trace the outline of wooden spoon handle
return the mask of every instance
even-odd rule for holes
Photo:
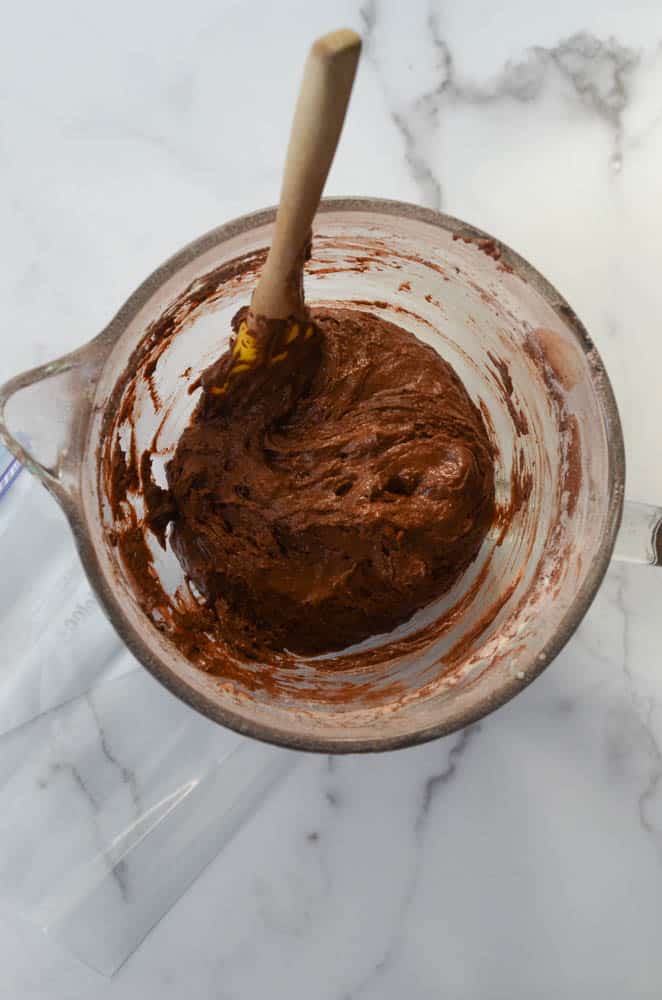
[[[361,48],[361,38],[350,29],[341,29],[315,40],[307,59],[292,126],[286,159],[280,200],[271,247],[251,303],[253,312],[270,318],[284,318],[303,313],[303,304],[301,274],[306,247],[310,237],[312,223],[336,149],[347,109]]]

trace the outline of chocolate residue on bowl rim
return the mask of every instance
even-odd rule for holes
[[[487,354],[497,372],[492,374],[501,390],[501,394],[510,414],[515,431],[518,436],[527,435],[529,431],[528,421],[524,409],[515,402],[517,398],[514,385],[507,362],[488,351]]]
[[[576,416],[569,413],[564,392],[573,387],[577,377],[575,372],[569,370],[557,345],[558,335],[541,327],[528,332],[523,343],[523,349],[534,365],[547,389],[555,410],[561,442],[561,485],[562,497],[568,518],[574,515],[582,481],[581,433]],[[550,340],[556,345],[554,350],[547,350]]]
[[[228,685],[235,697],[249,697],[256,691],[288,700],[368,707],[399,699],[399,704],[427,695],[425,685],[412,692],[404,680],[383,678],[384,661],[400,660],[404,663],[450,631],[472,604],[486,577],[494,551],[488,553],[478,574],[464,594],[438,619],[421,626],[413,632],[371,648],[358,648],[350,656],[341,654],[314,659],[315,675],[347,679],[322,691],[311,676],[307,661],[282,652],[267,666],[241,662],[228,655],[219,660],[218,623],[187,584],[168,600],[158,580],[144,529],[126,499],[128,493],[147,488],[148,461],[137,455],[133,437],[127,454],[114,432],[130,418],[136,392],[132,380],[154,374],[159,359],[176,335],[197,313],[220,299],[228,282],[234,285],[260,270],[267,253],[266,248],[236,259],[194,281],[147,330],[115,386],[103,416],[103,436],[99,456],[100,500],[106,492],[115,513],[124,518],[122,533],[114,526],[108,530],[109,543],[120,553],[127,575],[133,580],[145,612],[158,630],[165,632],[186,658],[219,677],[219,684]],[[498,539],[502,540],[531,493],[532,478],[520,451],[512,466],[510,503],[502,506],[496,527]],[[529,432],[526,416],[513,401],[513,388],[507,366],[493,354],[494,377],[519,435]],[[468,650],[466,643],[458,643],[435,664],[429,687],[438,690],[441,675],[452,687],[455,671]],[[471,627],[472,642],[480,638],[507,604],[519,582],[517,578],[505,597],[492,602]],[[354,299],[351,305],[406,314],[436,331],[434,324],[414,311],[381,301]],[[349,268],[363,271],[382,264],[389,251],[376,248],[373,256],[355,254]],[[569,514],[579,487],[581,462],[563,480],[570,491]],[[411,254],[409,260],[426,265],[448,281],[445,268]],[[117,462],[118,473],[114,473],[112,459],[118,447],[124,454]],[[540,363],[533,340],[529,355],[536,365]],[[309,266],[311,273],[322,274],[315,257]],[[327,273],[349,269],[335,262]],[[158,427],[151,442],[156,451]],[[530,600],[530,595],[525,593],[520,604]],[[112,443],[104,448],[103,438]]]

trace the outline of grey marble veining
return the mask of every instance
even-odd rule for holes
[[[662,503],[659,400],[662,233],[662,13],[655,3],[601,5],[591,0],[544,5],[377,0],[342,0],[335,4],[194,1],[184,6],[121,3],[108,15],[71,3],[8,10],[0,43],[1,176],[0,222],[8,253],[0,271],[4,329],[0,378],[73,347],[96,333],[148,271],[188,239],[235,215],[274,202],[301,54],[313,36],[345,21],[365,34],[365,57],[328,194],[370,194],[419,202],[468,220],[510,243],[554,282],[578,311],[608,366],[623,419],[628,459],[628,490],[634,499]],[[237,1000],[262,996],[331,1000],[598,998],[658,998],[662,989],[662,674],[660,667],[662,572],[614,564],[577,635],[540,679],[517,699],[469,731],[427,746],[377,757],[305,760],[208,868],[111,981],[99,977],[7,911],[1,917],[2,994],[24,998],[150,997]],[[59,653],[50,671],[42,669],[48,634],[28,650],[16,618],[12,661],[27,668],[3,673],[2,733],[67,697],[78,698],[77,738],[90,740],[86,767],[67,745],[67,730],[34,757],[35,818],[23,799],[29,834],[3,871],[17,875],[52,818],[43,804],[58,789],[82,818],[90,851],[108,842],[106,794],[131,818],[149,812],[139,738],[106,721],[104,706],[83,693],[105,676],[130,677],[130,664],[115,658],[111,638],[87,633],[91,613],[70,574],[74,551],[64,533],[57,573],[66,616],[51,628]],[[122,857],[107,856],[96,905],[127,907],[155,872],[147,852],[121,867]],[[5,742],[0,778],[17,791],[25,744],[17,737]],[[72,676],[67,637],[94,649],[84,683]],[[166,788],[165,756],[152,766]],[[89,910],[74,929],[82,941]],[[63,529],[54,513],[51,532]]]

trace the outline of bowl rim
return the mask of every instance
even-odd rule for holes
[[[358,197],[323,198],[317,216],[332,212],[357,212],[394,216],[423,223],[471,238],[494,240],[505,261],[541,295],[575,336],[585,353],[592,352],[593,387],[603,412],[608,448],[608,503],[604,533],[586,576],[555,633],[524,669],[505,679],[502,685],[440,721],[403,734],[353,737],[321,736],[315,732],[289,732],[281,727],[252,720],[193,687],[156,657],[130,622],[104,574],[85,522],[80,495],[53,490],[68,517],[85,571],[104,610],[123,642],[149,672],[179,699],[212,720],[242,734],[289,749],[335,754],[383,752],[425,743],[468,726],[509,701],[542,673],[570,639],[591,605],[610,562],[622,515],[625,479],[625,456],[622,429],[614,393],[602,360],[582,322],[567,301],[531,264],[496,237],[452,216],[413,204],[389,199]],[[189,263],[233,237],[274,221],[277,208],[271,207],[235,218],[192,241],[160,265],[134,292],[95,341],[112,346],[159,287]],[[84,435],[86,452],[92,412]]]

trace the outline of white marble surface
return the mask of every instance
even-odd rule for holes
[[[662,366],[662,197],[662,12],[657,4],[563,0],[551,5],[370,0],[329,4],[282,1],[94,4],[65,1],[6,5],[0,39],[0,230],[3,244],[0,379],[81,343],[100,328],[144,275],[183,243],[221,221],[274,201],[302,52],[313,35],[345,22],[365,31],[366,49],[351,114],[327,192],[382,195],[441,207],[500,236],[532,261],[558,286],[584,319],[612,375],[625,427],[631,497],[662,502],[658,388]],[[427,998],[658,998],[662,991],[662,691],[659,571],[614,565],[580,632],[540,680],[499,713],[465,733],[416,750],[373,758],[306,759],[110,981],[99,977],[9,914],[0,922],[1,997],[231,1000],[267,996],[324,1000]]]

